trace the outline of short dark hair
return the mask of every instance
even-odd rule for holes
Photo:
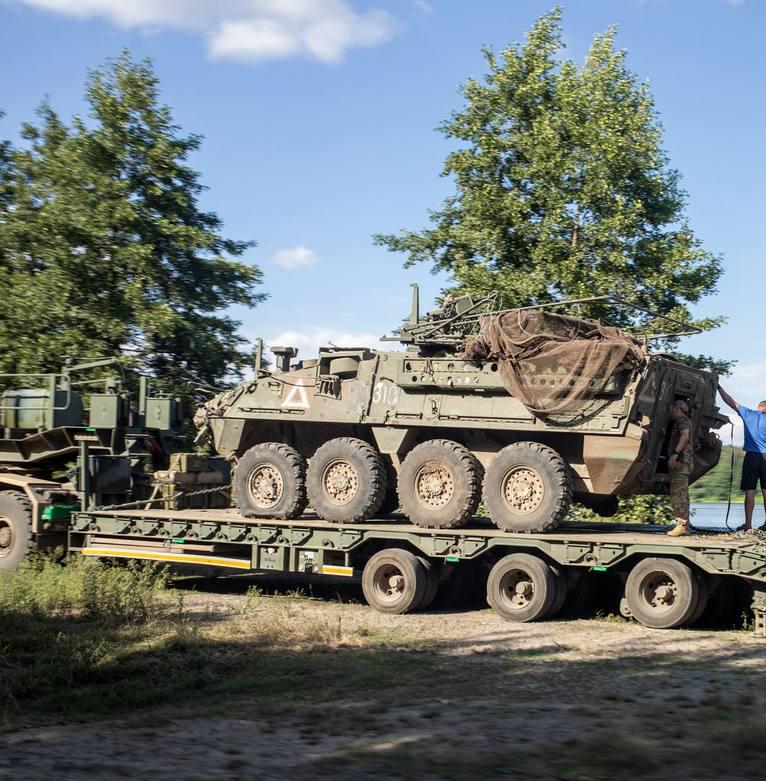
[[[758,408],[765,407],[766,407],[766,400],[759,401]]]

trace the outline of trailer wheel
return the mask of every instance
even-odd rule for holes
[[[417,606],[416,610],[425,610],[432,605],[438,592],[440,583],[440,575],[438,565],[423,556],[417,556],[417,558],[424,568],[426,573],[426,586],[421,603]]]
[[[365,598],[369,605],[380,612],[394,614],[401,614],[413,611],[422,604],[428,585],[428,574],[421,560],[408,550],[393,548],[378,552],[367,561],[362,574],[362,587]]]
[[[241,513],[248,517],[261,517],[285,519],[293,519],[299,517],[306,508],[305,461],[296,450],[289,446],[281,443],[270,442],[256,445],[245,452],[238,464],[234,481],[234,494]]]
[[[658,629],[666,629],[684,626],[689,622],[698,606],[700,597],[700,586],[697,578],[689,566],[679,561],[668,558],[645,558],[634,566],[627,579],[625,590],[625,596],[629,610],[635,619],[645,626]]]
[[[482,471],[480,463],[466,447],[449,440],[431,440],[416,446],[406,457],[399,472],[398,487],[400,503],[405,513],[413,523],[426,528],[457,528],[463,526],[476,512],[480,498]]]
[[[307,475],[307,487],[309,499],[313,508],[322,519],[334,522],[356,522],[364,520],[375,514],[380,507],[386,491],[386,472],[381,455],[366,442],[355,438],[344,437],[331,440],[320,446],[310,460]]]
[[[528,622],[544,617],[550,610],[557,595],[556,576],[546,562],[533,555],[521,553],[506,556],[496,563],[490,573],[487,584],[487,598],[491,607],[504,619],[516,622]]]
[[[33,515],[31,502],[25,495],[17,491],[0,491],[0,572],[10,572],[15,570],[32,547],[32,527]]]
[[[571,505],[572,497],[571,479],[567,465],[555,450],[535,442],[517,442],[505,447],[494,456],[488,467],[484,483],[484,502],[495,525],[506,531],[529,533],[539,533],[554,529],[566,515]]]

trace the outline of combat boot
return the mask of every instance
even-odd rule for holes
[[[690,525],[688,521],[682,521],[680,520],[676,522],[676,526],[668,532],[667,531],[667,536],[676,537],[684,536],[688,534],[690,529]]]

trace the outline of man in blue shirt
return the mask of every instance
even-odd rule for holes
[[[745,520],[744,529],[752,529],[752,518],[755,501],[755,492],[759,482],[763,495],[765,509],[766,507],[766,400],[760,402],[756,410],[750,409],[740,404],[722,389],[719,384],[718,389],[724,402],[739,414],[743,422],[744,430],[744,443],[745,457],[743,462],[741,483],[740,487],[745,493],[744,505],[745,511]]]

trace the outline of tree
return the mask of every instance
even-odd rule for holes
[[[686,196],[662,148],[662,134],[650,91],[625,67],[625,52],[614,50],[615,29],[595,37],[582,67],[563,57],[559,8],[537,20],[523,46],[511,45],[499,54],[484,50],[488,73],[483,83],[471,78],[461,89],[467,103],[439,127],[443,134],[459,146],[447,156],[442,175],[453,178],[456,190],[432,215],[429,229],[374,236],[376,243],[407,256],[405,266],[424,261],[452,275],[455,290],[483,295],[497,290],[504,306],[510,307],[628,292],[631,301],[644,308],[705,329],[718,325],[722,318],[694,319],[688,307],[714,291],[721,272],[720,258],[706,251],[687,223],[684,212]],[[666,330],[653,316],[601,305],[586,307],[584,314],[604,317],[619,326]]]
[[[685,216],[686,194],[662,147],[662,132],[649,88],[625,67],[626,52],[615,49],[615,29],[595,37],[582,67],[564,56],[559,7],[536,21],[523,45],[510,45],[499,53],[484,49],[488,72],[483,82],[470,78],[461,89],[466,103],[440,126],[441,132],[457,146],[446,158],[442,174],[454,180],[455,190],[430,217],[430,228],[374,236],[376,243],[406,255],[406,267],[422,261],[450,274],[454,284],[446,292],[496,293],[506,308],[620,293],[644,309],[705,330],[719,325],[723,318],[694,319],[689,307],[714,291],[722,270],[720,258],[706,250],[689,226]],[[624,308],[599,304],[580,307],[583,315],[603,318],[616,325],[656,333],[668,330],[657,316]],[[671,516],[667,497],[636,497],[621,504],[624,520],[661,521]],[[704,356],[684,356],[690,362],[726,371],[731,364]],[[672,351],[678,340],[669,337],[658,344]],[[584,508],[578,508],[579,517],[596,517]]]
[[[86,358],[121,354],[131,366],[157,376],[168,389],[178,390],[190,381],[216,385],[244,363],[243,340],[237,333],[239,323],[223,312],[231,304],[255,305],[265,297],[255,290],[261,281],[261,270],[239,259],[254,242],[225,239],[218,215],[200,209],[201,177],[188,163],[188,156],[201,145],[199,135],[182,135],[168,107],[160,103],[158,80],[149,61],[135,63],[127,52],[89,75],[86,91],[90,121],[76,117],[68,127],[46,102],[39,108],[37,124],[26,124],[21,134],[28,146],[13,153],[13,209],[7,211],[3,241],[8,267],[0,357],[4,371],[56,371],[64,354]]]

